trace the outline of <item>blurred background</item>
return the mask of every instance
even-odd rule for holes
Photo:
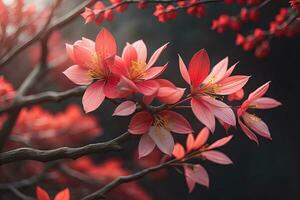
[[[263,59],[256,58],[253,54],[244,51],[234,43],[235,38],[233,33],[227,32],[223,34],[219,34],[211,30],[211,21],[224,11],[235,13],[234,6],[228,9],[220,5],[214,4],[207,6],[207,15],[200,19],[187,15],[181,11],[176,20],[160,24],[152,14],[154,8],[150,6],[145,10],[138,10],[135,5],[130,5],[128,10],[124,13],[115,15],[112,22],[105,22],[99,26],[92,24],[85,25],[81,17],[68,26],[62,29],[59,40],[63,43],[72,43],[83,36],[94,40],[101,28],[106,27],[112,32],[118,42],[119,54],[126,43],[143,39],[147,46],[150,53],[166,42],[170,42],[170,44],[159,60],[159,65],[169,61],[169,65],[162,77],[170,79],[179,87],[187,87],[179,73],[177,53],[180,53],[186,63],[197,50],[204,48],[208,51],[212,64],[215,64],[223,58],[229,56],[230,65],[240,61],[234,74],[244,74],[252,76],[245,88],[246,95],[267,81],[272,80],[270,89],[266,96],[272,97],[282,102],[284,106],[271,110],[256,112],[269,126],[273,140],[271,141],[261,138],[259,146],[252,142],[239,130],[233,130],[228,131],[234,135],[234,139],[222,149],[233,161],[234,165],[222,166],[207,162],[202,162],[210,175],[210,189],[198,185],[190,195],[188,192],[184,178],[174,170],[169,170],[167,176],[160,180],[154,180],[148,177],[139,181],[144,189],[156,200],[181,200],[185,199],[194,200],[198,199],[231,200],[241,199],[246,200],[261,200],[282,199],[295,200],[300,199],[300,161],[299,154],[300,150],[299,105],[300,41],[299,37],[288,39],[273,39],[271,46],[272,50],[271,54]],[[126,131],[129,119],[120,117],[110,117],[115,107],[110,102],[106,102],[100,106],[102,107],[91,114],[99,118],[104,133],[93,142],[106,140],[114,137]],[[6,68],[0,72],[17,88],[28,73],[34,58],[30,57],[28,51],[20,55]],[[32,93],[51,90],[61,91],[75,86],[61,73],[68,65],[53,70],[46,75]],[[138,169],[131,159],[137,146],[137,141],[129,141],[124,146],[124,151],[113,153],[103,156],[94,156],[96,162],[101,162],[107,158],[116,157],[124,158],[124,167],[134,171]],[[81,106],[81,98],[72,98],[62,102],[43,104],[44,108],[53,111],[58,111],[66,107],[70,103],[76,103]],[[271,6],[266,8],[262,14],[262,23],[256,26],[267,27],[267,21],[278,7]],[[202,126],[194,117],[191,112],[182,112],[191,122],[194,129],[199,131]],[[209,141],[226,135],[219,123],[216,131]],[[80,1],[66,1],[60,13],[66,13],[65,8],[70,8]],[[59,51],[53,44],[53,51]],[[184,136],[177,139],[184,141]]]

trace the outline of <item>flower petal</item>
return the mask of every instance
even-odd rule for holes
[[[61,191],[55,196],[54,200],[70,200],[70,192],[68,188],[65,189]]]
[[[68,56],[73,63],[75,63],[75,59],[73,49],[73,45],[65,43],[67,44],[65,44],[66,46],[66,51]]]
[[[175,158],[178,159],[182,159],[185,155],[185,151],[182,145],[178,143],[176,143],[174,147],[173,153],[172,153]]]
[[[132,101],[128,101],[130,100],[122,102],[120,105],[118,105],[113,114],[113,116],[117,115],[118,116],[127,116],[135,112],[136,108],[136,103]]]
[[[168,64],[168,63],[163,66],[159,67],[152,67],[147,70],[145,75],[144,78],[145,79],[147,80],[156,78],[157,77],[163,73],[166,68]]]
[[[253,92],[249,94],[248,100],[253,101],[257,99],[258,98],[262,97],[267,91],[269,89],[270,81],[261,86]]]
[[[223,138],[216,141],[210,145],[205,149],[209,150],[214,149],[222,146],[226,144],[232,139],[233,135],[229,135],[229,136]]]
[[[95,44],[95,48],[98,55],[100,57],[103,59],[110,57],[116,54],[117,52],[117,47],[116,42],[113,36],[106,28],[102,28],[102,29],[97,36]]]
[[[132,62],[136,62],[138,61],[137,58],[137,54],[136,50],[131,44],[127,44],[123,50],[122,54],[122,58],[126,64],[129,68],[132,66]]]
[[[110,66],[110,71],[115,74],[115,75],[120,77],[123,76],[128,77],[129,75],[128,69],[126,65],[126,64],[121,57],[117,56],[115,56],[114,59],[114,64]]]
[[[255,141],[258,145],[258,139],[254,133],[240,120],[238,120],[238,122],[242,130],[250,140]]]
[[[250,114],[246,112],[242,115],[242,117],[246,125],[255,132],[264,137],[270,139],[272,139],[270,134],[268,126],[259,118],[254,115]]]
[[[149,130],[149,135],[153,140],[159,149],[164,153],[171,156],[174,148],[174,140],[170,132],[171,131],[169,131],[163,127],[155,126],[151,126]]]
[[[281,102],[278,101],[274,99],[267,97],[263,97],[259,98],[253,101],[250,105],[251,106],[256,106],[253,108],[258,109],[269,109],[277,107],[281,105],[282,105]]]
[[[73,48],[75,63],[82,67],[84,67],[88,69],[92,68],[96,68],[98,65],[98,61],[99,60],[95,59],[95,54],[93,49],[89,49],[86,47],[74,44]]]
[[[215,99],[207,96],[203,96],[202,99],[205,100],[205,104],[217,118],[221,119],[222,121],[233,126],[237,125],[236,124],[236,119],[234,113],[230,107],[221,101]]]
[[[89,85],[92,81],[88,75],[87,73],[87,69],[78,65],[74,65],[70,67],[63,72],[70,80],[76,84],[81,85]]]
[[[120,94],[118,90],[117,86],[119,82],[119,78],[113,75],[110,75],[108,79],[107,79],[105,84],[104,87],[104,92],[105,96],[111,99],[119,98]]]
[[[192,98],[191,103],[192,110],[194,114],[198,119],[201,122],[210,129],[210,130],[213,134],[215,127],[215,119],[213,114],[211,110],[205,105],[198,100],[194,98]]]
[[[139,143],[138,150],[139,154],[139,158],[141,158],[146,156],[151,153],[154,149],[155,148],[155,144],[154,142],[148,134],[143,134],[141,138]]]
[[[196,182],[192,180],[192,179],[187,176],[185,176],[186,181],[190,194],[192,192],[196,184]]]
[[[206,50],[202,49],[201,50],[194,54],[189,64],[189,68],[188,70],[191,82],[194,87],[198,87],[203,81],[207,76],[209,72],[210,66],[210,61],[207,53]]]
[[[193,149],[194,145],[194,141],[195,143],[193,134],[189,134],[187,138],[186,144],[187,152],[189,152]]]
[[[85,92],[82,99],[83,106],[86,113],[96,110],[101,104],[105,98],[105,93],[104,95],[103,89],[105,82],[103,81],[98,81],[88,86],[88,87]]]
[[[197,183],[207,187],[209,187],[209,177],[207,172],[204,167],[199,164],[197,164],[190,167],[184,167],[185,171],[185,176],[189,177],[191,179]]]
[[[225,74],[227,70],[228,64],[228,57],[223,58],[220,62],[215,65],[210,73],[203,82],[206,83],[212,83],[210,84],[216,83],[224,78]]]
[[[146,63],[147,55],[147,49],[145,43],[144,44],[143,40],[139,40],[135,42],[131,45],[136,49],[137,53],[137,60],[141,62]]]
[[[151,125],[153,121],[153,118],[151,114],[145,111],[144,111],[137,113],[131,118],[128,131],[132,134],[143,134],[148,132]]]
[[[168,121],[167,127],[173,132],[178,133],[186,134],[188,133],[192,133],[193,131],[189,122],[181,115],[180,114],[173,111],[167,110],[160,112],[159,115],[166,116],[166,117]]]
[[[218,151],[212,150],[210,151],[206,151],[201,153],[201,155],[205,157],[206,159],[219,164],[225,165],[232,164],[232,162],[230,158],[223,153]]]
[[[166,44],[161,47],[154,52],[146,66],[146,69],[148,69],[153,66],[159,57],[162,52],[163,51],[165,50],[168,44],[167,42]]]
[[[244,87],[244,86],[248,81],[250,77],[251,76],[247,76],[235,75],[237,76],[233,76],[226,78],[217,84],[221,85],[220,86],[219,91],[218,90],[217,94],[222,95],[226,95],[234,93],[238,91]]]
[[[50,198],[48,194],[45,190],[38,186],[37,185],[36,192],[37,200],[50,200]]]
[[[138,91],[143,94],[147,96],[150,96],[154,94],[158,91],[159,87],[159,84],[154,80],[148,80],[141,82],[137,82],[136,85]]]
[[[195,140],[193,148],[195,149],[199,149],[201,147],[206,143],[209,136],[209,129],[206,127],[204,127],[198,134]]]
[[[179,64],[180,72],[184,80],[185,80],[190,86],[191,82],[190,78],[189,73],[185,64],[179,54],[178,53],[179,59]]]

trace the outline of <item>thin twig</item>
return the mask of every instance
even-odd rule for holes
[[[164,163],[148,168],[145,169],[133,174],[126,176],[121,176],[117,178],[111,182],[95,192],[83,198],[82,200],[94,200],[105,199],[105,194],[122,184],[138,180],[139,179],[152,172],[154,172],[166,167],[173,163],[177,161],[178,160],[171,160]]]

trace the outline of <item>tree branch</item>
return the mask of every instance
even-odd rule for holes
[[[51,150],[42,150],[30,148],[20,148],[6,152],[0,154],[0,165],[23,160],[33,160],[43,162],[47,162],[56,160],[61,159],[75,159],[89,154],[106,152],[114,150],[118,150],[121,148],[119,144],[128,138],[130,135],[127,131],[121,135],[109,141],[101,143],[91,144],[77,148],[63,147]]]
[[[173,159],[173,160],[168,161],[158,165],[148,168],[145,169],[133,174],[126,176],[121,176],[112,181],[108,184],[97,191],[83,198],[82,200],[94,200],[105,199],[105,194],[107,193],[116,187],[124,183],[129,183],[127,182],[135,181],[139,179],[152,172],[158,171],[159,170],[170,165],[171,164],[177,161],[178,160]]]

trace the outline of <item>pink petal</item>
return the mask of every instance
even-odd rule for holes
[[[217,84],[221,85],[220,86],[219,91],[218,90],[217,94],[222,95],[226,95],[234,93],[238,91],[244,87],[244,86],[248,81],[250,77],[251,76],[245,76],[235,75],[237,76],[233,76],[226,78]]]
[[[143,134],[148,132],[151,125],[153,121],[153,118],[151,114],[145,111],[144,111],[137,113],[131,118],[128,131],[132,134]]]
[[[184,80],[190,85],[191,83],[189,74],[187,68],[179,54],[178,53],[179,59],[179,66],[181,74]]]
[[[262,97],[260,98],[259,98],[253,101],[250,105],[251,106],[256,106],[253,108],[258,109],[269,109],[277,107],[283,104],[280,103],[280,102],[274,99],[267,97]]]
[[[147,96],[150,96],[154,94],[158,91],[159,87],[159,84],[154,80],[148,80],[141,82],[137,82],[136,85],[138,91],[143,94]]]
[[[117,76],[121,76],[119,77],[123,76],[128,77],[129,75],[128,69],[125,62],[124,63],[123,59],[118,56],[115,56],[114,64],[110,66],[110,71],[116,75]]]
[[[249,94],[248,100],[253,101],[258,98],[262,97],[267,91],[269,89],[270,81],[261,86],[253,92]]]
[[[238,120],[239,125],[240,125],[242,130],[250,140],[255,141],[258,145],[258,140],[256,136],[241,120]]]
[[[81,46],[75,44],[73,47],[75,63],[82,67],[84,67],[88,69],[92,68],[96,68],[98,66],[98,62],[95,58],[94,50],[92,49],[88,49],[87,47]]]
[[[135,112],[136,108],[136,103],[132,101],[128,101],[130,100],[123,102],[119,105],[118,106],[115,110],[113,114],[113,116],[117,115],[118,116],[127,116]]]
[[[120,94],[118,90],[117,86],[119,82],[119,78],[115,76],[111,75],[110,75],[108,79],[106,81],[104,88],[104,92],[105,96],[111,99],[119,98]]]
[[[184,167],[185,171],[185,176],[189,177],[191,179],[197,183],[207,187],[209,187],[209,177],[207,172],[204,167],[203,168],[200,164],[196,164],[191,167]]]
[[[98,81],[88,86],[88,87],[85,92],[82,99],[83,106],[86,113],[96,110],[101,104],[105,98],[104,91],[103,93],[103,89],[105,82],[103,81]]]
[[[220,62],[215,65],[210,73],[206,78],[204,81],[204,83],[212,83],[210,84],[216,83],[224,78],[225,74],[227,70],[228,64],[228,57],[223,58]]]
[[[161,87],[160,87],[158,91],[158,92],[157,96],[160,102],[163,103],[169,104],[173,104],[179,101],[182,97],[184,93],[185,89],[185,88]]]
[[[132,66],[132,62],[136,62],[138,61],[137,58],[137,54],[136,50],[132,45],[128,44],[127,44],[124,49],[122,53],[122,58],[126,64],[128,68]]]
[[[146,63],[147,55],[147,49],[145,43],[144,44],[143,40],[139,40],[135,42],[131,45],[136,49],[137,53],[137,60],[141,62]]]
[[[225,165],[232,164],[232,162],[230,158],[228,157],[223,153],[218,151],[212,150],[210,151],[206,151],[201,153],[201,155],[205,157],[206,159],[219,164]]]
[[[245,90],[241,89],[236,92],[229,95],[228,95],[227,99],[229,100],[227,101],[238,101],[242,99],[243,99],[244,95],[244,91]]]
[[[65,43],[67,44],[65,44],[66,46],[66,51],[68,56],[73,63],[75,63],[75,59],[73,49],[73,45]]]
[[[147,80],[156,78],[157,77],[163,73],[166,68],[168,64],[163,65],[165,66],[159,67],[152,67],[147,70],[145,75],[144,78],[145,79]]]
[[[196,184],[196,182],[192,180],[192,179],[187,176],[185,176],[187,185],[190,193],[192,192]]]
[[[216,141],[210,145],[205,149],[209,150],[214,149],[222,146],[226,144],[232,139],[233,135],[229,135],[229,136],[223,138]]]
[[[164,153],[170,156],[171,156],[174,148],[174,140],[170,132],[171,131],[169,131],[163,127],[157,126],[151,126],[149,130],[149,135],[155,143],[160,150]]]
[[[113,36],[107,29],[103,28],[102,29],[97,36],[95,44],[95,48],[97,53],[100,58],[104,59],[108,57],[110,57],[116,54],[117,52],[117,47],[116,42]]]
[[[201,50],[194,54],[189,64],[189,68],[188,70],[191,82],[194,87],[198,87],[203,81],[207,76],[209,72],[210,66],[210,61],[207,53],[206,50],[202,49]]]
[[[246,112],[242,115],[242,117],[246,125],[255,132],[264,137],[270,139],[272,139],[270,134],[268,126],[259,118],[254,115],[250,114]]]
[[[197,149],[198,149],[204,145],[207,141],[209,136],[209,129],[206,127],[204,127],[198,134],[196,138],[194,143],[194,147],[192,148]]]
[[[155,51],[151,57],[147,65],[146,64],[146,69],[148,69],[154,65],[162,52],[163,51],[165,50],[168,44],[168,43],[164,45]]]
[[[125,95],[126,98],[126,95],[124,94],[128,94],[128,95],[137,91],[138,91],[138,89],[135,83],[132,81],[123,76],[120,79],[119,83],[118,83],[117,87],[120,93],[124,95],[123,96]]]
[[[236,119],[234,113],[230,107],[224,103],[220,101],[215,99],[208,96],[204,96],[201,98],[205,101],[204,103],[216,117],[220,119],[224,122],[233,126],[237,125],[236,124]]]
[[[192,133],[193,131],[190,124],[189,123],[183,116],[173,111],[167,110],[160,112],[159,114],[163,116],[167,116],[166,117],[168,121],[167,127],[173,132],[177,133],[181,133],[185,134],[188,133]]]
[[[186,144],[187,152],[189,152],[193,149],[194,145],[194,141],[195,143],[193,134],[189,134],[187,138]]]
[[[50,198],[47,192],[42,188],[38,186],[37,185],[36,192],[37,200],[50,200]]]
[[[54,200],[70,200],[70,192],[68,188],[65,189],[61,191],[55,196]]]
[[[154,149],[155,148],[155,144],[151,138],[150,138],[148,134],[143,134],[141,138],[139,143],[138,150],[139,154],[139,158],[145,157],[146,156],[151,153]]]
[[[229,68],[226,72],[224,78],[226,78],[230,76],[239,62],[236,63]]]
[[[70,80],[76,84],[81,85],[89,85],[92,81],[88,75],[87,73],[87,69],[79,66],[78,65],[74,65],[70,67],[63,72]]]
[[[194,114],[198,119],[201,122],[210,129],[210,130],[213,134],[215,127],[215,119],[213,114],[211,110],[205,105],[198,100],[194,98],[192,98],[191,103],[192,110]]]
[[[182,145],[178,143],[176,143],[174,147],[173,153],[172,153],[175,158],[178,159],[182,159],[185,155],[185,151]]]

